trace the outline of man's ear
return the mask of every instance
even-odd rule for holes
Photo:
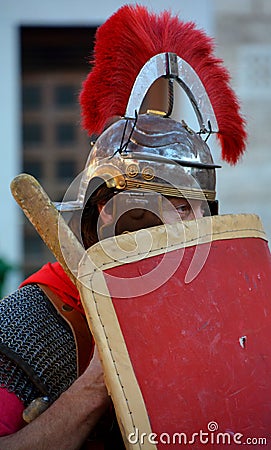
[[[106,209],[106,205],[100,204],[100,203],[96,206],[98,206],[98,210],[100,215],[100,219],[102,220],[103,224],[107,225],[107,224],[111,223],[113,218],[112,214],[107,213]]]

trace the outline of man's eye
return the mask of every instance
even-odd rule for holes
[[[178,210],[176,211],[182,212],[186,212],[190,211],[191,208],[190,205],[181,205],[174,207]]]

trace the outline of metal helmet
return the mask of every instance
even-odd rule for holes
[[[106,123],[117,117],[113,123],[103,131],[93,145],[81,178],[77,201],[62,203],[61,208],[67,210],[82,209],[86,200],[86,193],[93,180],[98,178],[104,181],[109,188],[114,188],[116,192],[132,191],[140,189],[154,191],[162,195],[214,202],[216,197],[215,188],[215,169],[220,166],[214,164],[211,152],[206,142],[211,133],[217,133],[222,147],[222,157],[231,163],[235,163],[244,150],[245,138],[244,122],[239,113],[238,102],[228,83],[228,74],[219,61],[212,54],[213,48],[209,38],[192,24],[187,24],[165,12],[157,16],[149,13],[145,7],[125,5],[97,30],[94,67],[84,83],[80,98],[82,108],[83,124],[90,134],[99,133]],[[186,93],[195,112],[198,122],[198,129],[194,131],[182,120],[178,121],[171,118],[174,102],[173,85],[177,83]],[[153,101],[152,88],[159,80],[164,80],[166,88],[160,97],[157,109],[157,100]],[[143,27],[145,40],[143,42],[141,34]],[[150,35],[146,43],[146,33]],[[166,97],[166,108],[165,101],[161,97]],[[158,51],[164,48],[168,51]],[[179,42],[175,39],[178,34]]]
[[[206,199],[210,201],[215,201],[215,168],[218,167],[214,163],[208,146],[200,136],[185,125],[170,118],[164,118],[154,113],[139,114],[136,119],[120,119],[104,131],[94,145],[87,163],[85,175],[82,180],[81,191],[82,202],[85,190],[91,179],[98,177],[104,180],[109,188],[113,188],[117,191],[141,189],[155,191],[166,196],[181,197],[189,199]]]

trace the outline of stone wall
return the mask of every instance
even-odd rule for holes
[[[261,217],[270,242],[271,238],[271,127],[270,119],[271,109],[271,0],[213,0],[215,24],[214,32],[217,46],[216,52],[219,57],[223,58],[232,76],[232,84],[238,95],[241,102],[242,111],[246,119],[249,138],[246,153],[239,164],[234,168],[224,164],[222,169],[218,174],[218,192],[221,205],[220,213],[237,212],[257,213]]]

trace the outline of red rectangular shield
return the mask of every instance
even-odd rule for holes
[[[176,225],[158,227],[105,240],[88,250],[88,254],[82,261],[79,272],[81,297],[103,361],[108,390],[113,399],[126,447],[130,449],[174,449],[184,445],[194,448],[220,448],[229,444],[234,448],[253,439],[262,439],[262,443],[268,443],[271,419],[271,280],[271,256],[259,218],[251,215],[230,215],[203,219]]]

